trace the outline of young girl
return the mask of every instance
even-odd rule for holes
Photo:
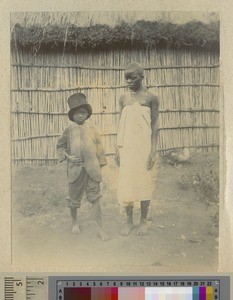
[[[121,235],[128,235],[133,227],[133,208],[135,202],[140,202],[141,214],[141,218],[138,230],[136,235],[145,235],[147,232],[147,216],[153,189],[153,180],[151,171],[156,159],[156,149],[158,130],[157,123],[158,125],[159,102],[157,97],[142,85],[143,75],[143,67],[138,63],[130,63],[125,70],[125,78],[128,85],[129,91],[121,96],[120,101],[120,119],[117,137],[116,162],[119,167],[118,198],[119,202],[125,207],[127,218],[127,224],[121,231]]]

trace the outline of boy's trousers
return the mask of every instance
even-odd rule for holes
[[[84,194],[86,191],[86,195],[88,202],[92,203],[102,197],[101,193],[100,192],[100,183],[92,179],[87,173],[84,167],[82,170],[79,176],[75,182],[69,183],[69,197],[67,198],[68,202],[68,207],[75,208],[79,208],[81,205],[81,201]]]

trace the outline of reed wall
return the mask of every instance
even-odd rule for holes
[[[121,94],[125,92],[124,68],[129,62],[138,61],[145,67],[145,74],[144,83],[153,92],[159,95],[160,103],[158,150],[163,154],[166,150],[179,147],[189,147],[194,151],[218,151],[219,143],[219,53],[214,51],[187,49],[172,49],[118,50],[98,51],[94,50],[82,51],[64,51],[56,52],[49,49],[47,51],[23,50],[14,45],[11,54],[11,112],[12,158],[15,163],[26,163],[51,164],[56,163],[56,144],[58,137],[70,123],[67,117],[67,98],[73,93],[78,91],[86,94],[94,112],[90,120],[98,129],[101,135],[105,151],[109,155],[113,155],[116,141],[116,134],[119,117],[118,112],[118,102]]]

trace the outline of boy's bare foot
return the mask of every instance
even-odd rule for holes
[[[125,225],[120,232],[121,235],[125,236],[129,235],[134,226],[132,222],[132,224],[127,224],[129,223],[125,224]]]
[[[73,234],[80,234],[80,228],[79,224],[73,224],[72,231]]]
[[[98,232],[98,234],[103,241],[105,241],[109,240],[109,237],[107,233],[102,229],[101,228]]]
[[[148,227],[147,223],[143,223],[145,222],[141,223],[140,224],[136,234],[139,236],[142,236],[147,235],[147,231]]]

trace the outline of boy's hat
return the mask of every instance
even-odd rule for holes
[[[84,94],[80,93],[75,93],[77,94],[74,94],[68,98],[68,104],[70,109],[68,113],[68,116],[71,121],[75,121],[73,119],[73,114],[76,109],[84,107],[87,110],[88,114],[87,118],[89,118],[90,117],[92,113],[92,109],[91,105],[87,103],[86,97]]]

